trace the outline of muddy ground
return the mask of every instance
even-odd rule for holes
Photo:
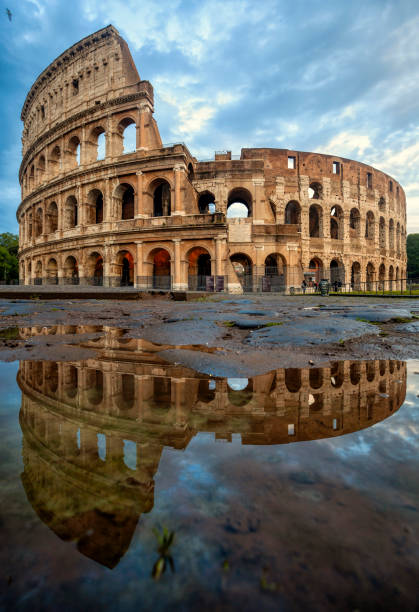
[[[125,338],[140,338],[154,344],[154,352],[166,361],[184,365],[205,373],[220,376],[253,376],[280,367],[303,367],[309,365],[323,365],[331,361],[346,359],[406,359],[419,357],[419,299],[402,299],[321,297],[317,296],[212,296],[194,301],[178,302],[162,296],[152,296],[136,301],[64,300],[0,300],[0,360],[9,361],[18,359],[70,361],[95,357],[98,351],[85,341],[105,334],[108,328],[123,328]],[[64,330],[58,327],[55,335],[47,335],[48,327],[67,326],[96,326],[81,336],[78,329]]]

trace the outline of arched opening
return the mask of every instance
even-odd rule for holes
[[[128,117],[120,122],[118,126],[118,132],[120,136],[121,140],[120,149],[121,149],[119,154],[128,154],[136,151],[136,126],[135,122],[132,118]]]
[[[242,378],[227,378],[228,394],[228,399],[231,404],[237,407],[242,407],[249,403],[252,399],[253,395],[253,383],[252,379]]]
[[[78,264],[76,259],[72,256],[68,256],[65,261],[64,266],[64,284],[70,284],[79,285],[79,277]]]
[[[361,266],[359,262],[353,262],[352,266],[351,267],[351,286],[352,290],[360,290],[361,288]]]
[[[289,392],[294,393],[298,392],[301,387],[301,370],[296,368],[285,368],[285,385]]]
[[[262,291],[282,291],[285,289],[286,281],[286,266],[285,261],[280,254],[274,253],[267,256],[264,263],[264,276],[262,280]]]
[[[46,166],[45,157],[46,156],[42,155],[39,157],[38,164],[38,183],[40,183],[44,180],[45,176],[45,172]]]
[[[396,230],[396,245],[397,253],[399,256],[400,252],[401,244],[400,227],[400,223],[397,223]]]
[[[130,252],[124,250],[117,253],[117,264],[120,271],[120,286],[133,286],[134,282],[134,261],[133,257]]]
[[[103,372],[99,370],[88,369],[85,374],[86,376],[86,394],[88,402],[92,405],[98,406],[102,402],[103,398]]]
[[[157,289],[166,290],[171,288],[171,264],[170,255],[168,251],[162,248],[152,250],[149,257],[151,261],[153,269],[153,288]]]
[[[206,290],[208,277],[211,277],[211,259],[210,255],[206,249],[201,247],[195,247],[188,252],[188,288],[191,290]]]
[[[373,240],[375,235],[375,224],[374,215],[372,211],[368,211],[366,217],[366,223],[365,238],[371,240]]]
[[[189,163],[187,167],[188,178],[191,183],[193,181],[195,177],[194,170],[192,163]]]
[[[47,362],[45,366],[45,376],[47,384],[48,395],[54,396],[58,389],[59,376],[58,369],[58,364],[55,362]]]
[[[121,185],[124,189],[122,196],[121,218],[124,220],[134,218],[134,188],[130,185]]]
[[[380,212],[385,212],[386,207],[386,203],[384,197],[380,197],[380,198],[378,202],[378,207]]]
[[[61,166],[62,164],[60,147],[57,145],[52,149],[49,161],[49,173],[52,177],[57,174],[62,170]]]
[[[361,219],[359,210],[356,208],[352,208],[350,212],[350,236],[353,237],[358,237],[360,236],[361,224]]]
[[[314,389],[319,389],[322,387],[323,383],[323,370],[320,368],[311,368],[309,371],[309,383],[311,388]]]
[[[132,409],[134,405],[135,401],[135,377],[131,374],[121,374],[121,392],[117,396],[116,402],[119,409],[125,411]]]
[[[250,193],[247,189],[243,188],[234,188],[230,193],[228,198],[227,207],[227,218],[246,218],[252,216],[252,198]]]
[[[76,197],[72,195],[67,198],[64,208],[64,229],[70,229],[78,225],[78,209]]]
[[[71,169],[76,167],[80,164],[81,146],[80,140],[76,135],[70,138],[68,145],[68,168]]]
[[[394,250],[394,220],[392,219],[390,219],[389,224],[389,248],[390,250]]]
[[[209,214],[207,213],[213,214],[215,211],[215,197],[210,191],[205,191],[199,195],[198,202],[198,207],[200,214]]]
[[[385,249],[386,245],[385,221],[383,217],[380,217],[379,224],[379,245],[381,249]]]
[[[91,140],[93,147],[93,153],[91,161],[97,161],[105,159],[106,155],[106,133],[104,127],[96,127],[92,132],[90,141]]]
[[[99,286],[103,286],[103,259],[101,255],[97,252],[92,252],[87,261],[87,267],[88,283],[92,285]]]
[[[318,205],[314,204],[310,206],[309,213],[309,237],[320,237],[323,235],[322,226],[322,208]]]
[[[350,380],[352,385],[357,385],[360,383],[361,377],[361,363],[359,362],[352,362],[350,366]]]
[[[378,287],[380,291],[384,290],[385,274],[385,267],[384,263],[381,263],[379,267],[379,271],[378,275],[379,285]]]
[[[64,390],[68,398],[73,399],[76,397],[78,390],[78,371],[76,367],[72,365],[63,365],[63,373],[64,385],[63,383]]]
[[[56,202],[52,202],[47,206],[46,223],[46,233],[51,233],[55,232],[58,228],[58,208]]]
[[[230,258],[233,268],[242,287],[244,291],[252,291],[253,289],[252,262],[249,256],[242,253],[238,253],[231,256]]]
[[[345,272],[343,264],[338,259],[333,259],[330,263],[330,283],[335,291],[339,291],[345,281]]]
[[[54,285],[58,284],[58,267],[56,259],[52,258],[48,261],[46,270],[47,280],[47,284]]]
[[[368,382],[372,382],[374,380],[375,376],[375,362],[373,361],[367,361],[366,364],[366,377]]]
[[[343,240],[343,211],[341,207],[336,205],[331,208],[330,217],[330,238],[337,240]]]
[[[394,271],[393,265],[391,265],[390,264],[388,277],[389,281],[389,290],[392,291],[393,289]]]
[[[308,189],[308,193],[309,199],[321,199],[323,194],[323,190],[322,185],[318,182],[312,182],[309,187]]]
[[[331,365],[330,375],[331,373],[331,385],[335,388],[341,387],[344,381],[344,362],[333,362]]]
[[[35,285],[42,285],[42,263],[41,261],[37,261],[35,267]]]
[[[169,183],[164,180],[160,180],[156,185],[154,189],[153,196],[153,217],[170,216],[171,214],[171,187]]]
[[[42,208],[38,208],[36,211],[35,216],[35,237],[36,237],[40,236],[43,232],[43,212]]]
[[[98,189],[92,189],[88,194],[88,207],[89,213],[88,215],[89,223],[94,224],[103,223],[103,196],[102,192]]]
[[[366,283],[367,291],[372,291],[374,287],[373,285],[375,278],[375,270],[374,265],[370,262],[369,262],[366,267]]]
[[[318,258],[312,258],[309,263],[309,271],[310,275],[308,280],[317,288],[317,286],[320,281],[324,276],[324,268],[322,260]]]
[[[301,208],[299,203],[295,201],[289,201],[285,208],[284,223],[287,224],[300,224],[301,220]]]

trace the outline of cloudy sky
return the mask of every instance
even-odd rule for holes
[[[18,171],[21,153],[20,136],[21,132],[20,111],[27,92],[38,74],[60,53],[80,39],[110,23],[117,27],[130,46],[141,77],[152,82],[155,92],[156,119],[164,142],[184,141],[199,159],[210,159],[215,150],[228,149],[239,155],[241,147],[264,146],[330,153],[363,161],[391,174],[404,186],[408,199],[408,232],[419,232],[419,0],[264,0],[70,0],[4,0],[1,19],[1,98],[3,117],[0,176],[1,210],[0,231],[17,231],[15,211],[19,201]],[[12,12],[12,22],[7,18],[6,7]]]

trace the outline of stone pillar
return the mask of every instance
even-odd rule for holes
[[[185,166],[182,164],[178,164],[174,166],[175,193],[174,210],[174,215],[183,215],[186,213],[183,209],[183,203],[181,200],[181,195],[183,184],[183,179],[185,170]]]
[[[107,287],[111,286],[110,278],[111,274],[111,263],[112,251],[110,246],[105,244],[104,248],[103,267],[103,286],[107,286]]]
[[[215,240],[215,258],[216,260],[215,265],[215,274],[218,276],[225,276],[226,273],[225,268],[225,256],[226,238],[223,236],[218,236]]]
[[[137,288],[143,289],[147,288],[147,284],[144,276],[143,255],[143,241],[136,241],[136,269],[135,273],[136,273],[135,283],[134,283]]]
[[[254,200],[253,221],[254,224],[265,224],[264,205],[264,196],[265,198],[264,190],[264,178],[254,178],[252,182],[254,186],[254,193],[255,195]]]
[[[178,291],[182,291],[187,290],[187,283],[182,282],[181,273],[181,239],[174,239],[174,268],[173,289]]]
[[[137,180],[137,197],[135,203],[135,218],[143,218],[147,215],[144,215],[143,198],[143,187],[144,173],[140,171],[136,172]]]

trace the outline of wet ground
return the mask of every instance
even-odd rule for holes
[[[39,339],[25,343],[13,338],[13,332],[7,330],[24,327],[39,335],[44,327],[49,328],[56,335],[85,333],[90,328],[116,327],[124,329],[127,337],[139,338],[162,346],[165,359],[208,373],[224,376],[261,374],[276,367],[298,366],[303,367],[312,362],[317,365],[336,359],[405,359],[419,357],[419,301],[412,299],[339,298],[314,296],[296,297],[283,296],[245,297],[212,296],[196,302],[175,302],[164,298],[152,297],[136,302],[106,302],[95,300],[59,301],[23,300],[10,302],[0,299],[0,359],[8,360],[37,357],[44,359],[64,359],[83,358],[86,354],[78,351],[77,344],[64,338],[55,342]],[[190,350],[199,346],[202,350]],[[210,353],[207,349],[217,349]]]
[[[417,605],[418,545],[418,478],[419,370],[417,328],[418,302],[308,298],[232,299],[183,304],[154,298],[137,303],[0,302],[0,381],[2,392],[0,407],[0,470],[1,492],[0,609],[15,610],[231,610],[415,610]]]

